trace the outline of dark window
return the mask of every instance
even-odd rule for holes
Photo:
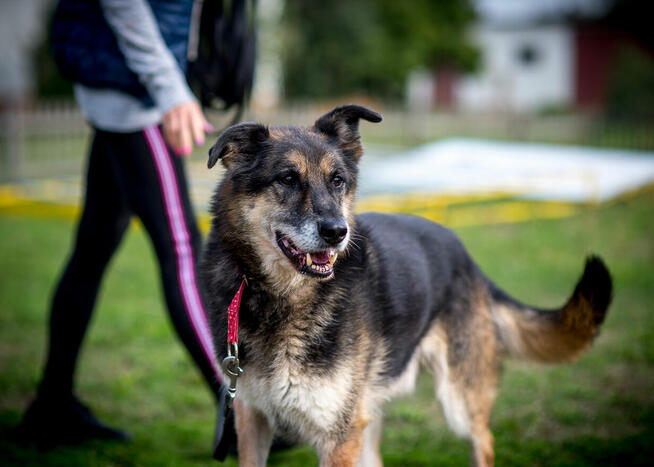
[[[538,62],[541,57],[541,53],[537,48],[532,45],[524,45],[519,47],[517,51],[517,59],[519,63],[524,66],[531,66]]]

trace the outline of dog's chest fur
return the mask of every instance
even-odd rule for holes
[[[290,305],[276,301],[269,301],[264,305],[259,301],[251,299],[247,308],[260,306],[256,328],[250,328],[245,318],[240,335],[248,357],[243,366],[244,372],[238,383],[238,397],[267,415],[272,425],[278,430],[293,435],[301,433],[309,442],[316,443],[326,434],[339,430],[351,407],[352,390],[356,380],[354,373],[355,366],[336,355],[329,359],[329,364],[317,365],[312,353],[322,353],[321,345],[335,318],[324,305],[307,303]]]
[[[267,415],[271,424],[278,431],[294,435],[300,434],[313,444],[319,443],[319,438],[337,430],[344,417],[343,408],[350,394],[348,381],[351,381],[350,367],[342,366],[333,370],[329,375],[321,376],[305,369],[278,354],[275,359],[277,363],[272,373],[265,375],[245,369],[243,376],[239,380],[239,392],[238,397]]]

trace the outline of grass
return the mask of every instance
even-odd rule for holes
[[[571,218],[457,229],[472,254],[490,277],[520,300],[544,306],[558,306],[566,298],[582,268],[584,256],[592,252],[601,254],[614,274],[616,297],[599,339],[588,354],[576,364],[548,367],[507,361],[491,425],[496,438],[497,465],[646,465],[654,458],[654,256],[654,193],[650,191],[633,200],[589,211]],[[217,465],[209,458],[214,412],[211,397],[180,343],[174,336],[163,305],[154,256],[142,229],[132,229],[109,269],[84,348],[78,374],[78,392],[105,421],[129,430],[135,438],[128,444],[94,443],[42,452],[12,443],[8,437],[34,393],[44,356],[48,299],[71,242],[72,226],[70,221],[0,213],[0,440],[0,460],[5,465]],[[469,453],[468,445],[451,434],[441,415],[428,374],[420,378],[415,397],[397,400],[387,407],[382,449],[386,466],[466,465]],[[317,465],[317,459],[310,448],[303,447],[271,455],[270,465],[287,466]],[[237,465],[233,459],[225,465]]]

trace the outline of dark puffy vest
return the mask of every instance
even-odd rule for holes
[[[108,88],[120,90],[136,97],[149,106],[155,105],[144,87],[140,82],[137,75],[128,68],[113,33],[104,17],[98,0],[60,0],[57,6],[52,27],[51,41],[55,61],[62,75],[72,81],[96,88]],[[182,71],[185,72],[188,37],[189,33],[193,0],[147,0],[150,5],[165,43],[177,61]]]

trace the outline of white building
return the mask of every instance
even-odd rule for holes
[[[480,52],[479,70],[475,74],[464,75],[453,69],[440,69],[435,72],[416,71],[409,79],[407,96],[410,107],[454,109],[469,111],[535,111],[550,107],[575,107],[585,109],[601,108],[605,100],[611,68],[623,37],[597,20],[607,13],[611,3],[599,0],[475,0],[479,20],[469,33]]]
[[[455,91],[455,99],[458,107],[464,110],[500,110],[508,108],[515,111],[534,110],[548,106],[569,104],[574,99],[574,59],[573,55],[574,37],[570,26],[562,24],[537,25],[528,27],[499,27],[491,24],[481,23],[474,32],[474,38],[481,52],[481,70],[479,74],[462,77]]]

